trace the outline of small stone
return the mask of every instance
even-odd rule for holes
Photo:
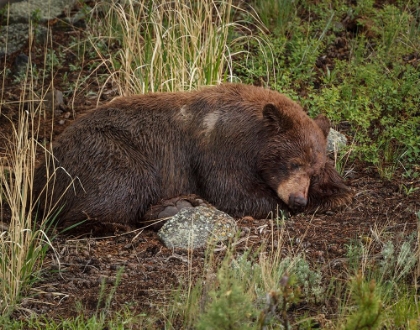
[[[75,4],[76,0],[61,0],[49,1],[47,6],[45,0],[32,0],[30,1],[24,1],[16,2],[10,5],[8,14],[10,22],[29,22],[35,13],[37,14],[37,19],[41,22],[45,22],[59,16],[64,12],[68,12]]]
[[[29,31],[33,31],[33,27],[27,23],[11,23],[12,21],[10,19],[10,25],[5,25],[0,27],[0,57],[3,57],[5,55],[9,55],[23,49],[28,42],[29,36]],[[38,42],[44,35],[46,35],[48,30],[44,26],[38,25],[34,31]],[[25,68],[26,71],[26,65]]]
[[[339,151],[341,149],[347,144],[347,139],[345,135],[331,128],[327,138],[327,153],[335,153]]]
[[[62,92],[56,89],[52,89],[54,90],[47,92],[45,96],[44,103],[46,110],[52,112],[58,109],[59,109],[60,106],[64,104],[63,96]]]
[[[159,237],[168,248],[174,248],[193,249],[203,247],[211,241],[218,242],[227,240],[235,235],[236,229],[236,223],[232,217],[212,207],[204,206],[199,206],[195,208],[184,208],[165,223],[158,233]]]

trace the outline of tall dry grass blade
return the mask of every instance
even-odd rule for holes
[[[33,200],[32,191],[36,161],[36,151],[38,143],[39,120],[44,96],[46,92],[42,86],[37,85],[31,62],[31,55],[21,85],[21,92],[18,111],[19,117],[17,122],[10,120],[10,133],[8,137],[2,136],[6,141],[5,156],[0,159],[0,207],[8,209],[10,214],[8,228],[4,228],[0,234],[0,310],[2,314],[8,314],[16,307],[22,297],[37,278],[41,268],[44,256],[48,247],[52,245],[44,230],[48,219],[37,219],[34,211],[35,205]],[[32,27],[30,27],[30,46],[32,43]],[[8,119],[3,115],[2,120]]]
[[[117,87],[119,95],[126,95],[150,92],[190,90],[200,86],[217,84],[223,81],[232,81],[236,79],[233,74],[233,47],[247,44],[251,39],[255,39],[262,56],[269,56],[268,43],[264,39],[255,37],[250,27],[251,23],[232,22],[232,10],[241,10],[232,5],[232,0],[224,0],[220,1],[210,0],[192,2],[184,0],[176,1],[169,0],[140,2],[128,0],[124,2],[112,1],[98,3],[93,12],[104,17],[93,21],[94,27],[90,32],[90,41],[101,59],[101,65],[110,73],[104,85],[108,82]],[[260,24],[255,17],[255,29],[261,31]],[[233,34],[233,27],[244,34]],[[245,45],[240,52],[246,51]]]

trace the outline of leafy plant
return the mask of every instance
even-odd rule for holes
[[[345,329],[374,329],[383,327],[391,329],[410,324],[417,324],[418,310],[418,302],[414,302],[415,290],[408,284],[418,266],[419,254],[418,246],[416,246],[417,234],[411,234],[397,247],[395,243],[387,239],[384,231],[373,230],[373,238],[367,236],[363,243],[354,243],[347,247],[350,272],[352,279],[348,291],[344,294],[346,303],[342,306],[344,321],[340,321]],[[377,249],[376,243],[383,245],[379,254],[375,258],[371,257]],[[413,303],[411,308],[406,307]]]
[[[352,280],[350,297],[353,301],[354,307],[350,315],[347,317],[347,321],[344,327],[345,330],[368,329],[377,329],[381,326],[380,320],[382,309],[381,301],[377,292],[375,281],[366,282],[360,274]]]
[[[217,275],[217,279],[219,284],[215,289],[209,292],[208,303],[204,311],[199,318],[197,325],[197,329],[233,329],[237,328],[246,329],[253,329],[252,320],[255,316],[255,310],[250,296],[246,294],[247,289],[244,285],[245,283],[240,281],[231,274],[228,270],[226,263],[219,271]]]

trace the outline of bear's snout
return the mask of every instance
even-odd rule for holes
[[[305,208],[308,202],[307,198],[302,194],[297,193],[295,194],[291,194],[289,198],[289,202],[288,204],[291,209],[295,210],[299,210]]]

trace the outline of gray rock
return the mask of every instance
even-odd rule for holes
[[[8,26],[4,26],[0,27],[0,56],[8,55],[20,49],[27,43],[29,31],[29,25],[27,24],[17,23],[19,24],[15,24]]]
[[[331,128],[328,136],[327,139],[327,153],[333,153],[338,151],[347,144],[347,139],[345,135]]]
[[[68,12],[72,9],[76,2],[76,0],[31,0],[29,1],[25,1],[17,2],[10,4],[9,13],[9,20],[11,23],[18,22],[29,22],[35,15],[40,22],[44,22],[54,18],[60,15],[64,12]]]
[[[63,94],[60,90],[54,89],[53,90],[46,93],[44,101],[44,105],[46,110],[50,112],[57,110],[60,106],[64,105]]]
[[[16,2],[25,1],[23,0],[0,0],[0,8],[4,7],[6,4],[11,3],[9,4]]]
[[[13,53],[19,50],[28,43],[29,33],[30,29],[30,25],[26,23],[16,23],[8,26],[4,26],[0,27],[0,57]],[[47,33],[47,29],[43,26],[37,26],[35,31],[35,35],[37,42],[44,42],[46,38]]]
[[[193,249],[204,247],[210,242],[218,242],[227,240],[233,237],[236,231],[236,223],[232,217],[212,207],[203,206],[199,206],[194,208],[184,208],[178,213],[165,223],[158,233],[159,237],[166,247],[172,248]]]
[[[9,25],[0,27],[0,57],[13,53],[23,48],[28,42],[30,28],[29,21],[33,21],[42,23],[55,18],[65,12],[69,12],[74,6],[77,0],[27,0],[15,1],[0,0],[0,8],[9,2],[9,8],[7,12]],[[34,30],[36,41],[41,43],[46,41],[48,28],[38,24],[33,25],[37,28]],[[80,21],[84,18],[84,13],[76,15],[75,21]]]

